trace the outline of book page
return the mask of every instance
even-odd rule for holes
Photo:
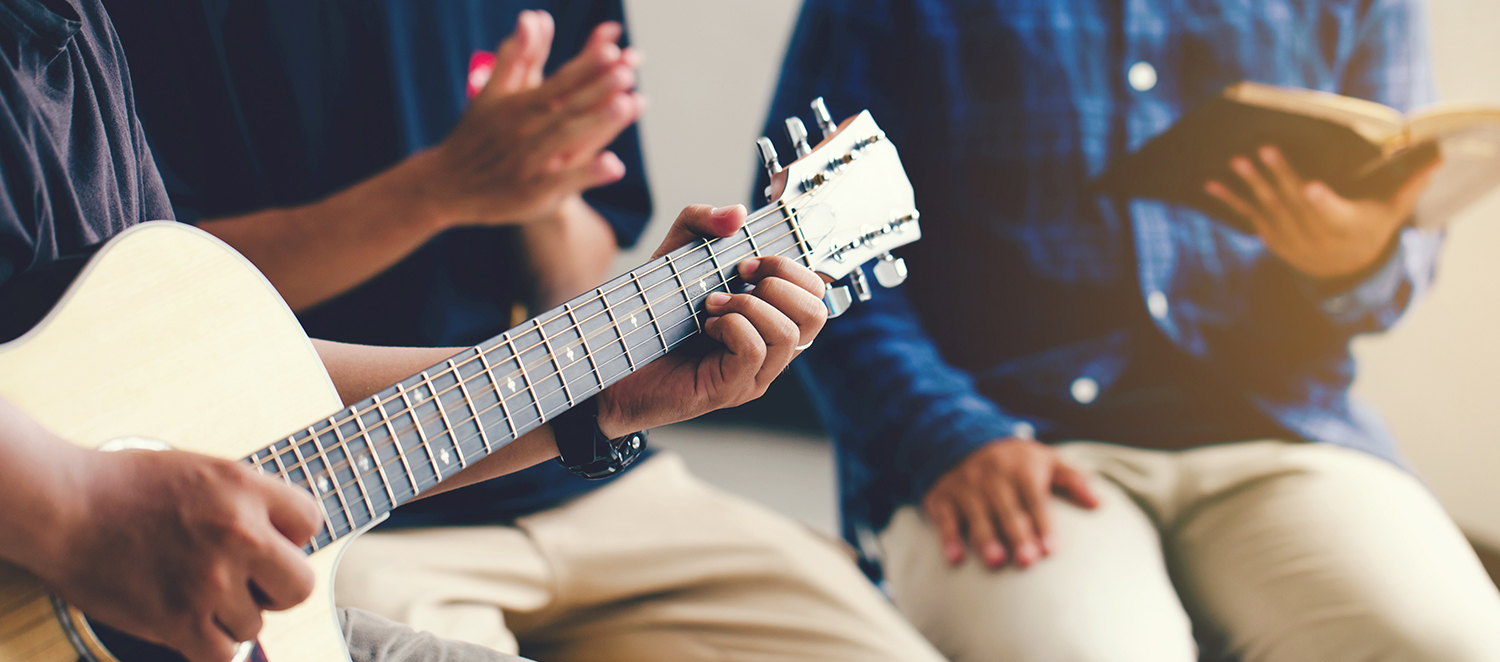
[[[1418,226],[1431,228],[1442,227],[1461,211],[1500,185],[1500,110],[1423,117],[1413,121],[1411,132],[1414,139],[1437,140],[1443,161],[1427,190],[1418,201],[1415,221]]]
[[[1331,121],[1347,126],[1372,143],[1384,146],[1402,132],[1405,122],[1403,115],[1394,109],[1379,103],[1322,91],[1274,86],[1250,81],[1244,81],[1227,87],[1222,94],[1226,98],[1248,104]]]

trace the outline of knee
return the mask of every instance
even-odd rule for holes
[[[1453,614],[1441,614],[1418,618],[1385,618],[1371,624],[1368,631],[1374,634],[1376,653],[1372,658],[1388,662],[1492,662],[1500,657],[1500,624],[1478,622],[1467,615]]]

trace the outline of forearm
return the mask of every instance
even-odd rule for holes
[[[57,533],[79,508],[78,470],[92,451],[71,445],[53,435],[8,402],[0,399],[0,558],[33,570],[38,560],[52,557],[61,551],[56,548]]]
[[[618,250],[614,232],[606,220],[578,196],[572,196],[561,204],[554,218],[525,224],[521,231],[524,249],[534,281],[533,304],[540,310],[549,309],[601,284]]]
[[[344,403],[348,405],[369,397],[397,382],[439,363],[460,352],[461,348],[399,348],[356,345],[314,339],[314,344]],[[446,480],[436,488],[422,493],[425,497],[521,470],[557,456],[557,449],[549,426],[544,425],[466,467],[464,471]]]
[[[240,216],[203,221],[199,227],[225,241],[249,259],[271,282],[294,310],[300,311],[334,297],[362,283],[402,260],[452,223],[430,203],[431,197],[424,188],[431,157],[429,152],[422,152],[375,176],[323,200],[298,207],[266,210]]]

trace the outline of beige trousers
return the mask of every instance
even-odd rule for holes
[[[921,631],[956,662],[1031,661],[1190,662],[1197,659],[1193,631],[1209,653],[1247,662],[1421,661],[1430,662],[1500,660],[1500,598],[1467,542],[1427,489],[1409,474],[1375,457],[1330,445],[1262,441],[1166,452],[1079,441],[1056,447],[1066,462],[1093,475],[1091,484],[1103,505],[1089,512],[1054,500],[1055,548],[1053,554],[1028,570],[986,570],[970,558],[956,568],[945,564],[935,531],[915,507],[901,509],[881,536],[892,598]]]
[[[666,660],[860,660],[902,662],[936,662],[942,659],[859,571],[842,548],[793,521],[693,479],[677,456],[660,453],[616,482],[554,509],[521,519],[516,525],[422,529],[365,535],[351,546],[339,568],[336,588],[340,605],[361,608],[436,634],[534,658],[540,662]]]

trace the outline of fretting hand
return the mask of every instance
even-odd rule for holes
[[[1250,157],[1236,156],[1228,165],[1253,193],[1250,201],[1241,197],[1220,181],[1209,180],[1203,189],[1250,223],[1270,251],[1307,276],[1332,281],[1354,276],[1371,269],[1390,247],[1400,229],[1412,213],[1419,196],[1424,191],[1440,162],[1431,163],[1404,182],[1388,199],[1345,199],[1323,182],[1304,180],[1291,166],[1277,147],[1261,146],[1256,157],[1270,175],[1269,181]]]
[[[1053,551],[1049,510],[1054,493],[1084,508],[1094,508],[1098,503],[1082,473],[1064,464],[1048,446],[1030,439],[1008,438],[990,442],[976,450],[937,480],[922,501],[924,511],[939,533],[944,555],[950,564],[959,564],[965,556],[965,540],[985,566],[998,568],[1010,560],[1025,569]]]
[[[707,296],[704,333],[717,344],[705,352],[687,346],[671,352],[602,392],[599,397],[599,426],[612,437],[691,418],[717,409],[734,406],[759,397],[799,352],[794,348],[811,342],[826,321],[826,308],[822,301],[823,279],[787,257],[768,256],[741,261],[737,273],[755,289],[745,294],[714,293]],[[745,209],[739,205],[717,209],[699,205],[684,208],[655,257],[702,237],[725,237],[737,232],[745,220]]]
[[[520,223],[550,217],[563,201],[585,190],[617,181],[626,173],[620,158],[604,148],[638,118],[644,99],[633,91],[638,54],[616,45],[623,31],[618,22],[598,25],[579,54],[544,81],[542,70],[549,56],[553,31],[552,17],[544,11],[524,11],[518,18],[516,31],[498,48],[491,76],[450,135],[439,145],[400,164],[412,187],[434,207],[433,216],[446,226]]]

